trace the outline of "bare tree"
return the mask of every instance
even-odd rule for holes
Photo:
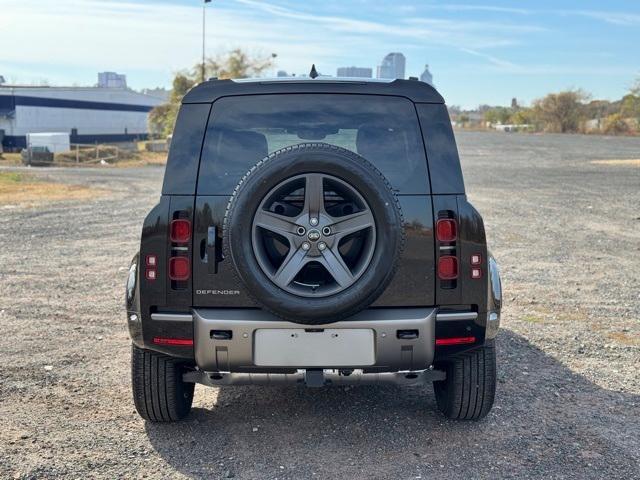
[[[205,78],[215,77],[223,79],[258,77],[273,66],[276,53],[266,57],[253,57],[237,47],[226,54],[207,59],[205,63]],[[192,70],[191,78],[199,78],[201,66],[197,65]]]
[[[197,82],[202,74],[200,63],[188,71],[177,72],[173,80],[171,93],[168,102],[152,109],[149,116],[149,131],[156,136],[167,136],[172,132],[182,98]],[[261,75],[264,71],[272,67],[276,54],[261,58],[253,57],[239,49],[234,49],[227,54],[207,59],[205,63],[205,77],[216,77],[220,79],[256,77]]]
[[[543,98],[534,101],[534,111],[536,116],[544,126],[545,130],[550,132],[565,133],[578,131],[581,122],[584,118],[584,103],[590,96],[581,90],[569,90],[561,92],[549,94]]]

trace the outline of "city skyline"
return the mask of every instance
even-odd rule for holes
[[[404,80],[406,73],[406,58],[402,52],[392,52],[387,54],[377,68],[377,78],[388,79],[400,78]]]
[[[449,103],[471,108],[479,104],[508,105],[514,96],[525,105],[547,93],[572,88],[582,88],[596,98],[614,100],[624,95],[640,73],[640,55],[631,46],[640,42],[640,5],[618,0],[609,1],[605,7],[596,0],[566,1],[561,8],[550,0],[524,6],[519,2],[502,0],[474,1],[446,5],[408,0],[396,1],[392,9],[377,0],[312,0],[302,3],[285,0],[220,0],[207,5],[207,54],[213,56],[240,47],[257,56],[278,53],[273,71],[306,72],[314,62],[320,72],[333,73],[339,66],[377,65],[387,52],[403,52],[407,58],[406,76],[421,76],[426,60],[437,72],[437,87]],[[0,51],[0,73],[7,82],[36,83],[46,78],[51,85],[95,84],[95,71],[126,72],[128,85],[135,89],[169,86],[174,73],[198,63],[201,52],[201,1],[192,0],[134,0],[106,2],[99,0],[60,0],[54,4],[23,0],[4,0],[0,32],[0,43],[11,46]],[[78,28],[60,28],[62,21]]]

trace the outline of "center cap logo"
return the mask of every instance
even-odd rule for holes
[[[320,239],[321,235],[319,231],[317,230],[310,230],[308,233],[308,238],[310,241],[314,241],[314,242]]]

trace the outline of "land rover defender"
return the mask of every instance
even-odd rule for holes
[[[186,417],[191,407],[195,384],[220,387],[243,384],[297,384],[310,387],[373,383],[407,385],[433,384],[437,406],[450,419],[480,419],[488,413],[493,403],[496,381],[495,337],[500,323],[501,287],[497,265],[487,248],[482,218],[467,200],[458,153],[447,109],[441,96],[431,85],[414,80],[380,81],[332,78],[294,79],[211,80],[194,87],[183,99],[172,138],[160,200],[143,221],[140,249],[131,262],[126,290],[127,321],[132,342],[132,383],[135,408],[148,422],[174,421]]]

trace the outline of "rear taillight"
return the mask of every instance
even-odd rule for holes
[[[439,242],[443,242],[447,243],[456,241],[457,235],[457,223],[455,219],[447,218],[439,219],[436,224],[436,237]]]
[[[471,344],[475,343],[476,339],[474,336],[469,336],[467,337],[460,337],[444,338],[436,339],[435,343],[437,347],[438,346],[443,346],[460,345]]]
[[[191,275],[192,247],[191,242],[193,237],[192,224],[189,210],[175,210],[172,214],[172,219],[169,225],[168,235],[170,240],[169,245],[167,272],[170,281],[170,288],[175,291],[186,291],[190,286],[189,282]]]
[[[438,261],[438,277],[442,280],[455,280],[458,276],[458,262],[456,256],[441,256]]]
[[[193,346],[193,339],[179,338],[153,337],[153,343],[158,345],[177,346]]]
[[[169,259],[169,276],[171,280],[177,281],[181,281],[188,280],[190,276],[190,265],[189,258],[184,256],[177,256]]]
[[[184,219],[176,219],[171,222],[170,229],[170,240],[175,243],[186,243],[190,240],[191,236],[191,221]]]

